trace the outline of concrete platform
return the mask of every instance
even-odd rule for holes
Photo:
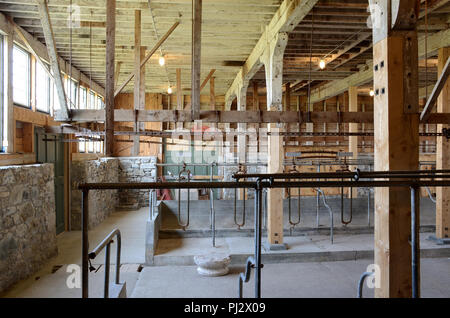
[[[371,260],[359,260],[355,261],[310,263],[266,264],[262,270],[262,297],[285,298],[352,298],[356,298],[358,280],[360,276],[372,262]],[[236,298],[238,290],[238,274],[244,271],[244,267],[236,266],[230,267],[230,272],[227,276],[219,277],[203,277],[198,275],[195,266],[167,266],[163,267],[148,267],[144,269],[131,296],[139,298],[165,298],[169,297],[190,298]],[[438,259],[422,259],[421,266],[421,275],[422,297],[441,297],[446,298],[450,297],[450,261],[447,257]],[[253,275],[249,282],[244,285],[244,297],[254,297],[254,283]],[[373,297],[373,291],[364,286],[364,298]]]
[[[347,235],[335,235],[334,244],[330,242],[329,236],[310,236],[286,237],[285,242],[288,246],[288,250],[272,251],[262,250],[262,259],[264,263],[313,262],[323,262],[368,259],[373,259],[373,234]],[[195,255],[207,253],[222,253],[230,255],[232,265],[244,264],[247,257],[254,254],[254,239],[249,237],[232,237],[228,238],[216,238],[216,247],[212,247],[211,238],[160,239],[154,258],[154,265],[159,266],[178,265],[191,266],[195,265],[193,259]],[[450,245],[437,245],[433,242],[428,240],[429,233],[420,233],[421,256],[429,258],[440,257],[450,257]]]

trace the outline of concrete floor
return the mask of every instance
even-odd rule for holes
[[[221,238],[217,240],[217,248],[212,248],[210,237],[198,238],[168,239],[160,241],[157,258],[163,266],[146,267],[140,272],[140,264],[144,264],[145,238],[145,224],[148,214],[148,207],[135,211],[122,211],[114,213],[100,225],[89,233],[92,248],[104,238],[113,228],[120,228],[122,235],[122,257],[121,280],[126,282],[128,297],[235,297],[237,292],[237,275],[242,271],[246,256],[253,251],[253,240],[249,237],[237,237]],[[331,245],[328,236],[301,236],[285,237],[290,248],[286,251],[263,253],[263,297],[355,297],[358,277],[372,261],[373,236],[369,234],[351,235],[338,234],[335,238],[335,244]],[[58,236],[59,255],[50,260],[48,264],[33,276],[13,286],[0,297],[81,297],[80,289],[69,289],[66,283],[71,274],[66,272],[68,264],[81,264],[81,232],[65,232]],[[443,250],[425,239],[428,233],[422,233],[421,237],[422,253],[434,258],[422,258],[422,289],[424,297],[450,297],[450,262],[447,254],[450,249]],[[192,264],[193,255],[204,253],[211,250],[232,254],[234,264],[229,275],[217,278],[207,278],[198,276]],[[92,263],[98,270],[90,274],[90,297],[102,297],[103,292],[104,254],[97,257]],[[253,296],[253,280],[245,286],[245,296]],[[115,244],[112,244],[111,261],[114,265]],[[367,298],[374,294],[372,290],[366,290]],[[345,261],[327,262],[333,258]],[[114,267],[111,267],[111,278],[114,278]],[[173,266],[174,262],[185,266]]]

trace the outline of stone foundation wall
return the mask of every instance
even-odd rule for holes
[[[119,169],[119,182],[155,182],[157,175],[157,169],[156,165],[157,161],[157,157],[123,157],[118,159],[117,157]],[[139,207],[148,206],[149,204],[149,190],[119,190],[119,198],[120,204],[131,205],[137,204]]]
[[[0,292],[17,282],[28,277],[39,270],[49,259],[57,255],[55,199],[53,164],[44,164],[40,165],[12,166],[0,167],[0,178],[1,182],[0,189]]]
[[[119,182],[119,163],[117,159],[113,158],[102,158],[102,159],[90,161],[78,161],[72,162],[71,169],[72,190],[71,219],[71,230],[81,230],[81,205],[82,195],[81,191],[76,188],[79,183],[115,183]],[[88,225],[90,230],[98,225],[112,213],[114,212],[118,202],[118,190],[106,190],[98,191],[94,190],[89,192],[89,218]]]

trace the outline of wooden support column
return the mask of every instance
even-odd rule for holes
[[[419,1],[399,0],[397,11],[390,14],[386,6],[372,14],[372,20],[378,21],[382,28],[373,28],[374,84],[375,93],[374,102],[374,147],[375,171],[419,170],[419,145],[418,72],[418,45],[416,25]],[[376,283],[375,296],[385,298],[412,297],[411,230],[411,194],[409,188],[402,187],[394,188],[375,188],[375,239],[374,250],[375,262],[379,270],[379,279]],[[392,22],[388,18],[392,16]]]
[[[258,87],[258,83],[255,81],[253,81],[253,110],[255,111],[259,111],[259,100]]]
[[[135,73],[134,82],[134,110],[137,111],[140,109],[141,103],[141,83],[142,79],[141,64],[141,10],[135,10],[135,29],[134,33],[135,37],[134,50],[134,75]],[[133,141],[132,156],[139,156],[140,150],[140,136],[133,136]],[[140,127],[139,123],[136,118],[134,122],[134,132],[140,132]]]
[[[348,91],[349,99],[349,112],[358,112],[358,96],[357,87],[351,86]],[[349,146],[348,151],[353,153],[352,159],[358,159],[358,136],[349,136]],[[349,123],[349,132],[358,132],[358,123]],[[353,198],[357,198],[357,188],[352,188]],[[353,171],[359,166],[350,166],[350,170]]]
[[[238,163],[246,163],[247,157],[247,135],[242,133],[245,133],[247,129],[247,123],[238,123],[237,126],[239,133],[237,137],[238,143]],[[246,111],[247,105],[246,106],[247,92],[247,86],[239,89],[237,93],[237,111]],[[241,200],[245,199],[244,193],[247,192],[243,189],[239,189],[239,199]]]
[[[211,110],[215,110],[216,104],[215,85],[215,77],[211,77],[210,82],[210,108]]]
[[[201,65],[201,44],[202,10],[202,0],[193,0],[193,4],[192,39],[192,89],[191,91],[192,95],[191,102],[192,107],[191,108],[192,118],[195,120],[199,119],[200,113],[200,87]]]
[[[117,87],[120,73],[120,71],[122,63],[123,62],[119,61],[116,63],[115,76],[114,84],[115,82],[115,87]]]
[[[116,0],[108,0],[106,11],[107,15],[106,36],[106,74],[105,97],[105,156],[113,156],[114,152],[114,109],[115,101],[114,92],[116,83],[115,80],[115,40]]]
[[[283,62],[284,53],[288,39],[288,33],[278,33],[269,46],[269,48],[265,53],[263,59],[266,75],[267,103],[268,110],[273,111],[283,111],[282,98]],[[268,247],[276,249],[281,248],[285,248],[283,244],[284,237],[283,234],[283,189],[269,189],[268,194],[268,211],[267,216],[268,238]],[[284,154],[283,137],[279,136],[275,134],[268,137],[268,173],[283,173],[283,168]],[[283,125],[275,124],[268,124],[268,132],[275,133],[284,131]]]
[[[54,79],[55,84],[61,109],[57,112],[55,112],[58,120],[67,120],[69,117],[69,113],[65,91],[58,59],[52,26],[48,9],[47,0],[37,0],[39,11],[40,20],[42,25],[44,35],[50,61],[51,69],[53,73]],[[108,1],[106,6],[115,6],[115,1]]]
[[[177,110],[179,110],[179,111],[184,109],[183,104],[183,96],[181,80],[181,70],[182,69],[178,68],[176,70],[176,80],[177,100]],[[179,129],[183,129],[183,124],[182,122],[180,123],[176,123],[176,128]]]
[[[436,187],[436,238],[442,240],[450,240],[450,187]],[[444,137],[438,136],[437,139],[436,167],[438,169],[450,169],[450,141]],[[437,109],[438,113],[446,113],[450,112],[450,79],[447,80],[442,90],[437,102]],[[441,74],[446,63],[450,56],[450,47],[449,47],[439,49],[438,58],[438,77]],[[442,132],[443,127],[449,129],[450,125],[437,125],[437,132]]]
[[[15,152],[15,143],[16,121],[14,117],[13,87],[13,38],[14,38],[12,29],[11,32],[6,38],[6,64],[5,62],[6,68],[5,74],[7,79],[5,89],[6,96],[5,100],[7,104],[6,105],[6,112],[3,114],[6,115],[6,119],[8,124],[6,128],[6,138],[7,144],[6,151],[11,154]]]

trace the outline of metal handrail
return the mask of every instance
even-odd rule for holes
[[[89,259],[93,260],[100,254],[102,250],[106,247],[105,260],[105,275],[104,294],[104,298],[109,298],[109,284],[110,262],[110,246],[113,242],[114,237],[117,237],[117,243],[116,264],[116,268],[115,283],[120,285],[120,269],[121,263],[120,265],[121,251],[121,234],[119,229],[114,229],[110,234],[103,239],[103,240],[93,251],[88,254]]]
[[[362,298],[363,288],[364,283],[367,278],[374,275],[374,272],[364,272],[361,276],[359,280],[358,285],[357,298]]]

